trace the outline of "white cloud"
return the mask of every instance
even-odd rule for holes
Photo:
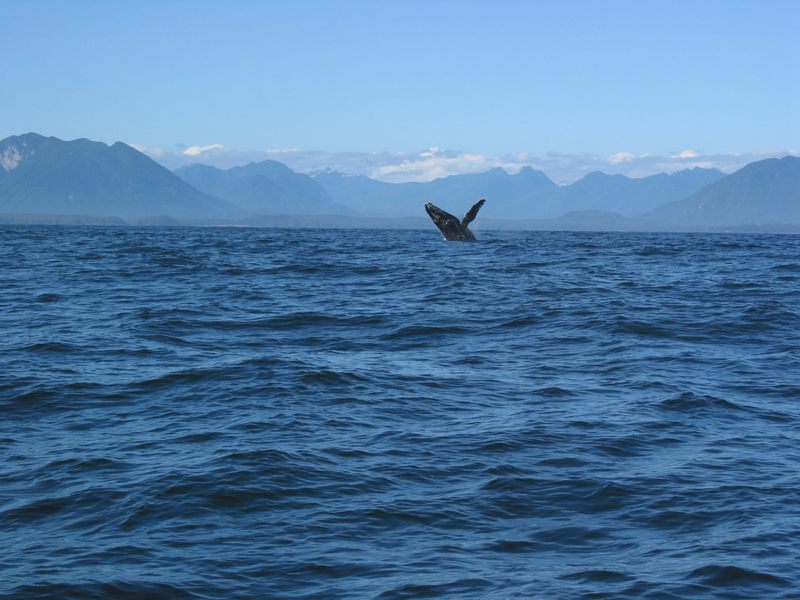
[[[432,147],[418,152],[327,152],[294,148],[251,150],[234,149],[218,144],[191,146],[176,145],[173,150],[131,144],[136,148],[167,167],[172,169],[195,162],[226,168],[266,160],[273,160],[283,163],[298,172],[309,173],[331,169],[354,175],[364,175],[387,182],[427,181],[452,175],[482,172],[499,167],[513,174],[526,166],[542,171],[558,184],[570,183],[593,171],[639,177],[691,168],[716,168],[730,173],[753,161],[790,154],[800,155],[800,150],[773,150],[741,154],[704,154],[698,151],[686,150],[663,156],[646,153],[619,152],[607,157],[591,154],[573,154],[551,153],[536,155],[523,151],[501,155],[493,155]]]
[[[480,154],[442,151],[438,148],[432,148],[412,157],[408,157],[397,163],[376,166],[369,174],[372,178],[392,182],[419,181],[427,181],[452,175],[483,172],[493,168],[501,167],[511,171],[516,171],[525,166],[512,161],[505,160],[501,157],[493,157]]]
[[[433,157],[442,154],[442,149],[438,147],[434,146],[420,153],[421,157],[426,158]]]
[[[637,154],[622,151],[614,154],[608,158],[608,163],[615,165],[623,163],[628,163],[639,160],[647,158],[651,155],[647,153]]]
[[[609,157],[608,161],[612,164],[618,164],[631,161],[635,159],[637,155],[627,152],[619,152]]]
[[[146,146],[132,143],[129,146],[149,156],[155,160],[158,160],[163,157],[168,157],[171,153],[167,150],[162,148]]]
[[[221,151],[226,150],[224,146],[220,144],[210,144],[212,145],[200,146],[191,146],[182,151],[184,155],[192,157],[196,157],[206,153],[211,152]]]

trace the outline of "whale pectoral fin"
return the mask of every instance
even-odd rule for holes
[[[461,224],[466,227],[470,223],[475,219],[479,211],[485,202],[485,199],[481,199],[476,203],[474,204],[462,219]]]

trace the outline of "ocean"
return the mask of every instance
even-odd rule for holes
[[[6,226],[0,229],[0,598],[100,598],[565,599],[800,598],[800,235],[506,232],[478,231],[478,243],[446,243],[433,227],[426,231]]]

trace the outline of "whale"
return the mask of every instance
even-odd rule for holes
[[[468,226],[476,217],[486,200],[482,198],[472,206],[462,219],[460,219],[429,202],[425,204],[425,209],[427,213],[446,239],[452,241],[475,241],[475,237],[468,227]]]

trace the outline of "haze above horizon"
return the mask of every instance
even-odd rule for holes
[[[556,179],[567,180],[595,168],[635,175],[699,165],[726,168],[722,157],[740,155],[740,164],[759,156],[798,152],[800,145],[800,68],[800,4],[783,0],[763,4],[739,2],[604,3],[452,2],[387,4],[362,2],[169,2],[50,1],[5,3],[0,45],[5,61],[0,138],[29,131],[71,139],[81,137],[134,144],[166,164],[197,160],[219,165],[271,155],[295,168],[324,159],[387,180],[422,179],[485,168],[531,165],[553,173],[555,164],[571,163]]]

